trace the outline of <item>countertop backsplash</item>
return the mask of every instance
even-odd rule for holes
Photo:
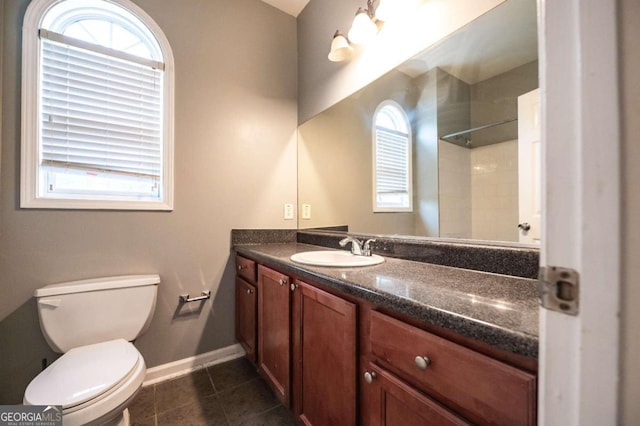
[[[539,266],[539,248],[524,246],[520,247],[493,243],[460,241],[441,239],[427,239],[385,235],[381,236],[364,234],[350,233],[348,234],[362,240],[375,238],[375,242],[371,245],[373,253],[388,257],[446,266],[532,279],[537,279]],[[282,243],[295,242],[344,250],[338,243],[346,235],[332,230],[270,230],[264,229],[248,230],[234,229],[231,233],[231,245]]]

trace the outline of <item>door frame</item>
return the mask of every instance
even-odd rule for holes
[[[536,89],[517,96],[518,122],[517,149],[518,153],[517,173],[518,188],[518,239],[520,243],[540,244],[542,207],[541,202],[541,194],[542,190],[541,177],[542,163],[541,150],[542,140],[541,136],[540,88]],[[520,228],[528,224],[530,228]]]
[[[620,255],[621,234],[620,229],[620,140],[618,76],[617,13],[616,0],[538,0],[541,98],[543,143],[543,217],[541,255],[541,266],[555,265],[574,269],[580,273],[579,315],[573,316],[540,309],[539,425],[590,425],[615,424],[618,417],[619,347],[619,322],[621,278]]]

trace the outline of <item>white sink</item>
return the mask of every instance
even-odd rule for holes
[[[358,256],[346,251],[310,251],[293,254],[290,258],[292,261],[303,264],[317,266],[340,267],[358,267],[376,265],[384,262],[384,258],[378,255],[364,256]]]

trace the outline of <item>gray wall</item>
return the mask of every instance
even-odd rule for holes
[[[311,99],[305,102],[303,98],[315,96],[309,92],[326,84],[326,77],[335,73],[339,74],[344,73],[349,66],[349,61],[338,63],[331,62],[327,59],[333,34],[338,28],[346,36],[353,20],[355,11],[366,3],[359,0],[311,0],[297,18],[298,43],[298,54],[299,60],[298,64],[299,84],[299,117],[302,123],[318,113],[323,109],[311,111],[311,106],[304,106],[315,102]],[[327,102],[327,108],[334,103]]]
[[[637,24],[640,20],[640,3],[636,0],[620,0],[620,6],[621,78],[622,124],[622,155],[623,161],[622,190],[623,204],[622,209],[623,261],[622,316],[622,344],[621,359],[622,363],[621,386],[621,413],[620,423],[625,425],[640,424],[640,370],[637,365],[640,358],[640,286],[640,223],[637,216],[640,211],[640,147],[637,138],[640,133],[640,74],[640,54],[637,44],[640,39],[640,29]]]
[[[305,228],[349,225],[350,232],[414,235],[412,213],[373,213],[372,140],[372,120],[375,110],[382,101],[389,99],[396,101],[410,114],[413,109],[413,95],[409,89],[411,79],[404,74],[394,70],[363,89],[299,126],[298,181],[299,206],[308,202],[312,207],[312,220],[299,219],[299,227]]]
[[[471,93],[470,115],[472,128],[517,118],[517,97],[539,87],[538,68],[538,61],[533,61],[486,80],[474,84],[470,87]],[[472,136],[473,147],[483,146],[488,144],[518,139],[518,126],[516,121],[508,124],[494,127],[486,130],[474,132]]]
[[[439,140],[437,144],[438,204],[439,231],[437,235],[446,238],[471,238],[472,209],[471,200],[471,155],[462,138],[459,146],[445,141]],[[456,132],[462,131],[470,128],[470,85],[443,70],[438,67],[437,72],[437,132],[438,138]]]
[[[415,236],[435,237],[439,236],[438,153],[438,80],[440,70],[435,68],[417,77],[412,81],[416,92],[415,109],[413,124],[414,136],[414,161],[413,166],[414,188],[414,210]]]
[[[296,19],[257,0],[212,0],[206,1],[134,0],[160,25],[172,46],[176,61],[175,180],[175,211],[167,212],[21,210],[19,206],[20,112],[20,28],[28,0],[3,0],[4,11],[1,28],[4,36],[2,118],[2,154],[0,206],[0,404],[20,402],[26,385],[39,372],[42,358],[54,359],[41,334],[32,295],[35,289],[49,283],[99,276],[158,272],[162,279],[155,316],[148,332],[135,343],[151,367],[234,344],[234,288],[230,249],[230,228],[295,228],[295,220],[282,220],[282,203],[296,203],[296,153],[295,136],[297,120]],[[179,293],[197,294],[204,289],[211,289],[213,296],[200,311],[177,310]]]
[[[437,115],[438,137],[457,132],[469,129],[471,125],[470,120],[471,114],[470,110],[471,106],[470,101],[470,86],[466,83],[458,78],[437,67]]]

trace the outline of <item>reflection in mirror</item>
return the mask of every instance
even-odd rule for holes
[[[523,126],[527,129],[539,127],[535,101],[530,108],[518,109],[518,98],[538,88],[536,0],[508,0],[435,45],[300,126],[298,134],[299,211],[311,211],[310,216],[300,215],[299,229],[348,225],[349,232],[535,243],[536,222],[521,215],[520,198],[540,196],[536,157],[539,142],[528,146],[526,155],[519,145]],[[380,138],[380,128],[374,125],[374,114],[382,104],[391,102],[406,112],[410,122],[411,158],[404,167],[401,161],[387,160],[386,154],[403,155],[393,147],[394,140],[403,138],[391,134],[382,154],[388,166],[381,171],[380,159],[376,163],[375,140]],[[377,212],[375,199],[381,195],[375,170],[387,178],[387,199],[412,197],[411,208]],[[535,173],[529,172],[534,190],[524,192],[518,187],[524,180],[519,174],[519,150],[521,159],[529,162]],[[400,185],[404,173],[409,173],[409,185]],[[525,232],[518,224],[528,222],[531,229]],[[540,203],[529,203],[535,211]]]

